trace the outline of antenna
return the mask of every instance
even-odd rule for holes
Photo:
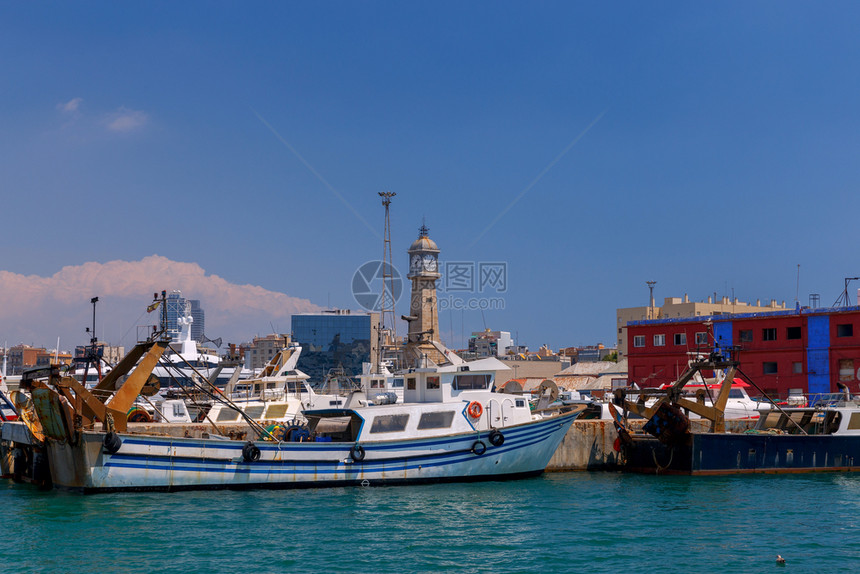
[[[96,331],[96,305],[99,300],[98,296],[91,298],[91,303],[93,307],[93,325],[91,333],[91,344],[95,346],[97,342]]]
[[[846,307],[850,306],[850,301],[848,293],[848,287],[850,282],[856,280],[860,280],[860,277],[845,277],[844,280],[844,291],[840,295],[840,296],[834,304],[834,307],[844,306]]]
[[[386,326],[386,316],[390,314],[390,322],[387,327],[391,330],[391,342],[396,341],[396,321],[393,282],[393,270],[391,240],[390,217],[389,210],[392,198],[396,196],[396,192],[385,191],[378,192],[385,210],[384,221],[382,272],[382,291],[380,303],[380,321],[377,336],[378,341],[377,350],[377,372],[382,373],[383,332]]]
[[[795,300],[797,305],[799,302],[799,290],[800,270],[800,264],[797,264],[797,279],[796,292],[796,296]]]

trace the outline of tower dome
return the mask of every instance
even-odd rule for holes
[[[408,250],[408,252],[424,251],[439,252],[439,249],[436,243],[428,237],[429,229],[423,224],[419,230],[419,236],[417,240],[415,240]]]

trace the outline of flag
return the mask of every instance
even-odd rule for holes
[[[147,312],[150,313],[154,311],[159,307],[160,303],[160,301],[156,301],[147,307]]]

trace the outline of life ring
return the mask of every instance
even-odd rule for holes
[[[504,445],[505,440],[504,434],[499,431],[494,429],[490,434],[488,438],[489,442],[494,446],[497,447]]]
[[[242,451],[243,460],[246,462],[255,462],[259,460],[261,456],[261,451],[254,443],[250,441],[243,446]]]
[[[478,456],[482,455],[486,452],[487,448],[486,444],[479,440],[472,444],[471,451],[472,453]]]
[[[473,401],[468,405],[467,412],[470,417],[475,418],[480,418],[483,412],[483,408],[481,404],[477,401]]]
[[[365,456],[365,450],[360,444],[355,444],[350,451],[350,455],[353,460],[357,462],[364,460]]]

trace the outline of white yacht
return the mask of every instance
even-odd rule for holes
[[[180,326],[180,335],[170,343],[170,349],[161,359],[160,364],[153,369],[153,373],[160,381],[162,388],[181,386],[192,380],[197,380],[203,377],[216,386],[224,386],[232,377],[236,369],[240,370],[239,379],[247,378],[253,375],[253,372],[241,366],[224,366],[220,357],[200,346],[191,338],[191,326],[194,319],[189,315],[178,319]]]

